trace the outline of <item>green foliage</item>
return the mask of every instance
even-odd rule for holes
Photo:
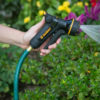
[[[10,26],[15,27],[17,28],[16,24],[15,26],[16,21],[18,18],[19,13],[21,9],[21,4],[20,6],[19,0],[14,0],[16,1],[10,0],[0,0],[0,24],[3,23],[1,24],[6,24]]]
[[[16,61],[17,63],[16,58],[18,60],[19,55],[20,57],[19,52],[21,53],[21,49],[17,48],[19,47],[11,47],[13,46],[9,47],[9,45],[5,44],[0,44],[0,92],[5,92],[5,93],[10,91],[10,85],[12,85],[13,81],[15,68],[16,66]],[[16,48],[17,49],[20,49],[18,50],[17,51],[16,53]]]
[[[63,37],[62,39],[62,43],[54,50],[48,55],[44,57],[41,57],[41,61],[39,62],[35,60],[29,59],[28,58],[26,63],[24,63],[23,68],[24,72],[22,72],[21,76],[22,82],[29,84],[30,84],[35,87],[30,87],[30,89],[26,89],[24,94],[21,91],[20,95],[20,98],[23,100],[28,100],[30,97],[30,100],[32,100],[34,97],[34,100],[62,100],[76,98],[75,100],[91,100],[93,99],[98,100],[100,97],[100,77],[100,61],[99,63],[100,54],[99,54],[95,56],[95,52],[100,52],[100,50],[99,45],[90,39],[91,38],[86,39],[84,38],[84,34],[80,35],[82,36],[74,37],[69,38],[71,39],[66,39],[66,37]]]

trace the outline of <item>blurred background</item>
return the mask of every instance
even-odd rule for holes
[[[44,57],[41,57],[38,52],[31,52],[30,54],[25,61],[22,67],[20,76],[19,89],[20,100],[99,100],[100,98],[100,45],[94,41],[82,32],[80,32],[79,36],[74,36],[76,37],[70,36],[71,37],[65,36],[63,36],[61,42],[54,51],[53,49],[52,52],[48,55]],[[66,19],[74,18],[80,21],[80,24],[91,24],[100,25],[100,4],[99,0],[0,0],[0,24],[1,24],[18,29],[22,31],[26,31],[32,26],[39,22],[42,18],[45,11],[51,14],[60,18]],[[13,98],[13,82],[16,65],[20,56],[23,51],[21,48],[7,44],[4,44],[0,43],[0,100],[12,100]],[[96,12],[98,9],[99,13]]]

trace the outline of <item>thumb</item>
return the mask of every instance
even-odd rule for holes
[[[33,26],[28,30],[24,36],[24,40],[26,41],[30,41],[37,33],[44,24],[45,22],[45,18],[43,16],[43,19],[37,24]]]
[[[38,32],[39,31],[42,26],[43,28],[43,26],[45,22],[45,18],[43,17],[41,21],[37,24],[34,26],[36,32]]]

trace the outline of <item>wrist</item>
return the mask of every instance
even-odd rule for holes
[[[15,40],[14,46],[15,45],[16,45],[23,49],[26,49],[28,46],[28,44],[26,43],[24,39],[25,33],[25,32],[20,31],[18,32],[19,36],[15,38],[18,40]]]
[[[29,46],[27,45],[29,44],[25,43],[24,38],[25,32],[24,32],[17,30],[16,29],[16,33],[14,37],[16,38],[13,38],[13,42],[14,40],[13,44],[20,47],[20,48],[25,49]]]
[[[25,41],[25,32],[21,32],[20,38],[18,46],[22,48],[23,49],[24,49],[28,48],[29,44]]]

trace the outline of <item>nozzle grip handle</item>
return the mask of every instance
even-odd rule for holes
[[[62,35],[64,35],[65,31],[64,30],[60,30],[58,31],[54,34],[53,35],[51,39],[50,41],[49,39],[49,41],[44,48],[44,49],[48,49],[48,46],[51,45],[56,42],[58,38]]]
[[[43,38],[43,35],[46,31],[47,30],[50,28],[50,24],[45,23],[44,25],[36,35],[31,39],[30,44],[32,47],[33,48],[35,49],[39,47],[47,40],[49,36],[50,35],[51,35],[50,32],[47,34],[48,36],[44,36]]]

